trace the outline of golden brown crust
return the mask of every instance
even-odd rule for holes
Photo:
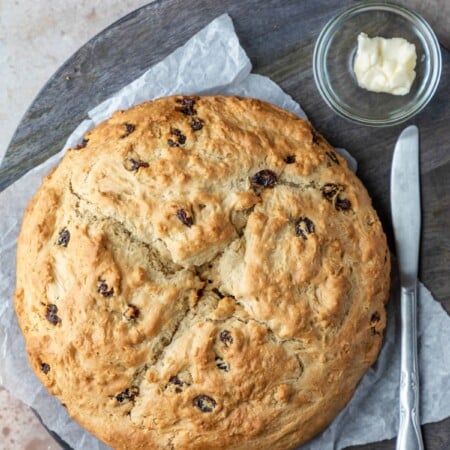
[[[323,429],[346,404],[366,369],[375,361],[381,344],[389,282],[390,262],[384,233],[365,189],[340,155],[304,120],[264,102],[234,97],[175,97],[158,99],[118,113],[86,135],[87,143],[69,151],[58,167],[45,180],[26,210],[18,243],[16,310],[26,341],[30,363],[43,384],[66,405],[71,416],[115,449],[220,449],[295,448]]]

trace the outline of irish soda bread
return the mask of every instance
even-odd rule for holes
[[[385,236],[365,188],[330,145],[306,121],[269,104],[257,100],[223,96],[199,97],[176,96],[142,104],[127,111],[120,111],[88,133],[79,147],[69,150],[57,168],[48,175],[26,210],[18,243],[16,310],[26,341],[30,363],[42,383],[67,407],[71,417],[115,449],[293,449],[322,430],[349,401],[360,378],[377,357],[385,324],[385,304],[388,293],[390,264]]]

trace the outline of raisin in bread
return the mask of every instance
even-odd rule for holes
[[[30,364],[43,384],[66,406],[71,416],[104,442],[117,449],[293,449],[322,430],[349,401],[359,380],[378,355],[385,325],[385,303],[388,297],[390,262],[385,236],[366,190],[344,160],[305,120],[259,100],[220,96],[200,97],[177,96],[153,101],[117,113],[91,131],[77,148],[69,150],[57,168],[47,176],[26,210],[18,243],[15,307],[25,337]]]

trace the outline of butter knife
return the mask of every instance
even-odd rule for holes
[[[419,132],[417,127],[413,125],[403,130],[396,143],[391,170],[391,210],[401,285],[401,362],[400,385],[400,418],[396,450],[424,450],[420,426],[419,403],[419,374],[417,350],[417,283],[421,222],[419,140]]]

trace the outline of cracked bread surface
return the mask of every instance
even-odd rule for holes
[[[114,449],[290,449],[304,443],[325,428],[350,399],[360,378],[376,359],[381,345],[389,286],[390,261],[385,236],[365,188],[340,155],[303,119],[260,100],[220,96],[191,97],[174,96],[145,103],[120,112],[87,133],[79,147],[69,150],[59,165],[46,177],[25,212],[18,242],[15,305],[31,366],[43,384],[67,407],[70,416]]]

